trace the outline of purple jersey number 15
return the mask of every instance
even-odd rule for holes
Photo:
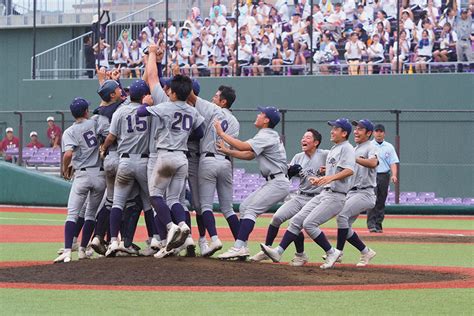
[[[147,123],[146,118],[142,118],[138,116],[134,116],[135,118],[135,130],[139,132],[142,132],[146,130],[147,128]],[[126,117],[127,121],[127,133],[133,133],[134,131],[132,115],[129,115]]]

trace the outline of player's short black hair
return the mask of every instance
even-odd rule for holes
[[[189,96],[192,90],[192,80],[187,76],[181,75],[177,75],[172,78],[170,85],[170,90],[176,94],[178,100],[182,101],[186,101],[186,100]]]
[[[220,98],[226,100],[226,108],[230,109],[236,98],[236,94],[234,89],[233,88],[229,86],[221,85],[218,89],[218,91],[222,92],[220,94]]]
[[[318,148],[321,143],[322,139],[322,135],[316,130],[312,128],[308,128],[307,131],[308,132],[309,132],[313,135],[313,139],[316,141],[318,141],[318,145],[315,147]]]

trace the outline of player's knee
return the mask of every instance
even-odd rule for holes
[[[235,213],[233,209],[230,209],[226,210],[221,210],[222,213],[226,219],[234,215],[235,215]]]
[[[274,226],[275,227],[280,227],[284,220],[279,215],[275,214],[274,214],[270,223],[270,225]]]
[[[339,228],[348,228],[348,222],[349,218],[347,216],[340,214],[336,219],[338,229]]]
[[[310,236],[313,237],[313,236],[317,237],[317,235],[319,235],[318,231],[320,231],[318,225],[313,222],[306,220],[303,223],[303,228],[306,233]]]

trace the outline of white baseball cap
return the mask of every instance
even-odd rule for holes
[[[32,131],[30,134],[30,137],[34,136],[38,136],[38,135],[36,131]]]
[[[55,120],[53,116],[49,116],[48,118],[47,116],[47,123],[49,121],[53,121],[54,123],[54,119]]]
[[[5,132],[6,130],[6,133],[11,132],[13,133],[13,128],[11,127],[7,127],[9,128],[6,128]]]

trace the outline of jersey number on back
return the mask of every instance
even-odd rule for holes
[[[93,131],[89,131],[85,133],[84,132],[83,137],[88,147],[91,148],[97,146],[98,142],[96,137]]]
[[[147,128],[147,123],[146,118],[144,118],[137,116],[128,115],[127,118],[126,116],[128,126],[127,131],[127,133],[133,133],[135,128],[136,131],[141,132],[145,131]],[[135,121],[135,125],[134,127],[133,125],[133,121],[134,121]],[[133,116],[136,119],[134,120],[133,120]]]
[[[174,115],[175,120],[172,124],[170,129],[178,130],[182,130],[189,131],[191,128],[193,124],[193,118],[192,116],[187,114],[183,114],[179,112],[175,112]]]

